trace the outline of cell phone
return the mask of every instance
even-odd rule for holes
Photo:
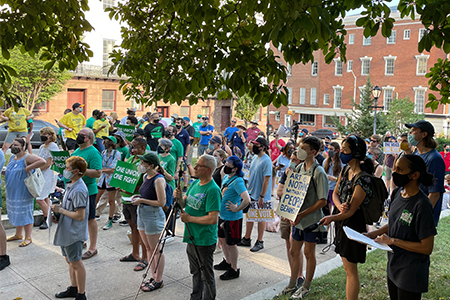
[[[280,167],[283,168],[286,166],[283,164],[279,164]]]

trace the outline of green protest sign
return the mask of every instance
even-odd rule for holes
[[[125,134],[126,138],[128,141],[132,141],[134,137],[135,128],[134,126],[124,125],[116,125],[116,128],[119,130],[123,131]]]
[[[66,165],[66,161],[70,156],[69,152],[67,151],[51,151],[51,153],[53,157],[54,164],[52,166],[52,170],[53,170],[61,174],[63,174],[63,170],[65,169]]]
[[[118,161],[110,183],[110,187],[111,186],[122,189],[130,193],[134,193],[136,187],[139,181],[141,174],[137,171],[137,167],[136,165],[120,161]]]

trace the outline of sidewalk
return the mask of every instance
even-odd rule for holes
[[[5,300],[22,299],[26,300],[55,299],[54,294],[63,290],[70,285],[68,267],[60,252],[60,248],[52,245],[53,236],[57,226],[52,226],[50,240],[48,230],[40,230],[34,227],[32,235],[33,242],[30,246],[23,248],[18,247],[18,241],[8,243],[8,254],[11,259],[11,265],[0,272],[0,299]],[[216,271],[216,277],[217,299],[270,299],[286,285],[290,271],[286,255],[285,242],[280,238],[279,233],[264,232],[264,244],[265,248],[257,253],[250,252],[248,248],[239,247],[240,254],[238,266],[241,270],[240,278],[229,281],[223,281],[218,278],[224,272]],[[84,262],[87,272],[87,298],[93,300],[110,300],[133,299],[142,279],[143,272],[133,272],[134,263],[119,262],[120,257],[127,255],[131,252],[131,245],[126,234],[129,227],[122,227],[116,224],[108,231],[101,230],[107,218],[104,213],[99,223],[98,246],[98,255]],[[191,291],[191,278],[185,249],[185,245],[180,237],[176,237],[174,241],[167,244],[164,249],[166,260],[163,278],[165,284],[162,289],[148,293],[140,292],[138,299],[188,299]],[[325,245],[317,245],[317,275],[328,272],[329,266],[333,266],[341,260],[336,261],[336,255],[332,249],[324,255],[319,253]],[[177,219],[176,235],[180,236],[183,232],[183,223]],[[215,263],[219,263],[223,257],[221,253],[214,255]],[[7,236],[14,235],[14,229],[7,229]],[[251,241],[256,241],[256,227]]]

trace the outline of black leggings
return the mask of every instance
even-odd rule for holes
[[[388,277],[388,287],[390,298],[392,300],[420,300],[422,295],[422,293],[418,293],[406,291],[397,287]]]

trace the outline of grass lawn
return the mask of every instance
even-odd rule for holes
[[[424,294],[422,299],[439,300],[450,299],[450,265],[447,260],[449,257],[450,231],[450,216],[440,220],[438,228],[438,234],[435,238],[433,254],[431,256],[429,292]],[[366,263],[358,265],[360,280],[360,288],[359,299],[376,300],[389,299],[387,284],[387,276],[386,272],[387,258],[386,252],[379,250],[375,250],[368,254]],[[343,267],[340,267],[312,282],[312,288],[311,293],[305,298],[309,300],[327,300],[346,299],[345,287],[346,283],[346,275]],[[278,299],[288,299],[286,296]]]

